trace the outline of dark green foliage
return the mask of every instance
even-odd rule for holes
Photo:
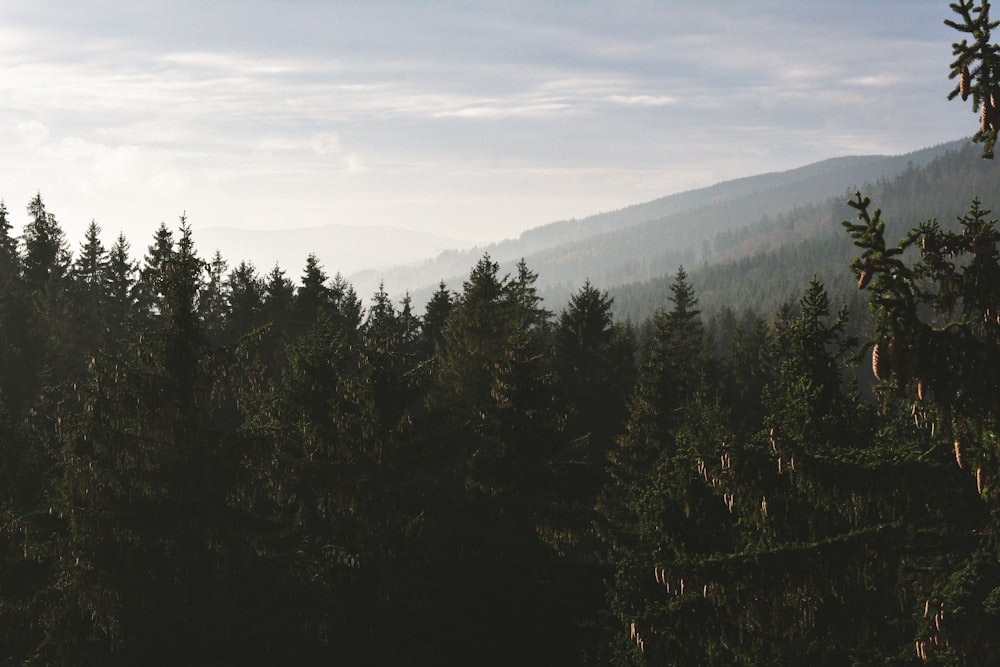
[[[972,44],[966,39],[952,45],[954,58],[948,78],[958,79],[956,86],[948,95],[949,100],[961,95],[963,101],[972,98],[972,110],[980,114],[980,126],[972,140],[984,144],[983,157],[992,159],[1000,125],[1000,46],[991,42],[991,32],[1000,22],[990,20],[988,0],[962,0],[949,5],[961,21],[945,20],[946,25],[972,38]]]
[[[247,262],[242,262],[231,271],[226,281],[228,291],[225,295],[227,301],[224,311],[226,315],[226,333],[223,339],[228,342],[233,341],[264,324],[267,287],[263,278],[258,275],[253,265]]]
[[[966,214],[958,218],[955,231],[943,229],[935,220],[925,222],[906,234],[895,247],[888,247],[884,237],[885,224],[880,211],[869,212],[870,200],[858,194],[852,204],[857,209],[859,223],[844,223],[862,253],[854,262],[856,274],[868,269],[873,277],[859,283],[871,292],[871,309],[875,319],[873,368],[883,367],[877,393],[886,412],[910,413],[928,441],[923,457],[945,462],[952,468],[951,492],[976,499],[972,509],[951,519],[954,542],[922,583],[927,595],[954,613],[947,646],[927,649],[945,664],[964,664],[995,652],[993,632],[1000,620],[993,599],[1000,583],[995,518],[996,495],[993,483],[998,471],[996,432],[1000,390],[993,372],[1000,353],[1000,323],[995,315],[998,270],[996,223],[975,199]],[[885,361],[874,365],[875,349]]]

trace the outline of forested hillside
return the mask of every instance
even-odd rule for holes
[[[853,280],[843,270],[855,253],[839,222],[853,215],[848,203],[850,192],[815,203],[794,207],[739,228],[735,227],[714,236],[709,257],[686,264],[699,293],[703,310],[712,314],[722,308],[748,308],[768,313],[795,299],[800,287],[815,276],[823,281],[835,303],[860,305]],[[993,161],[980,159],[980,149],[966,141],[960,147],[943,153],[924,166],[910,166],[895,177],[870,183],[861,188],[887,212],[887,235],[897,237],[926,220],[935,219],[945,228],[956,229],[958,217],[976,196],[985,208],[1000,211],[1000,167]],[[608,288],[615,300],[615,316],[637,322],[648,320],[668,297],[671,274],[636,283]],[[863,305],[852,312],[863,313]]]
[[[539,272],[539,288],[546,297],[564,301],[580,281],[587,279],[605,288],[672,275],[680,264],[691,265],[713,258],[742,233],[756,235],[769,220],[794,214],[802,207],[825,204],[832,197],[843,200],[847,194],[869,182],[891,179],[910,168],[919,168],[949,150],[957,150],[968,141],[958,141],[897,156],[869,156],[836,158],[780,173],[765,174],[739,179],[576,220],[560,221],[527,231],[517,239],[503,241],[484,248],[448,252],[414,266],[350,274],[350,278],[363,294],[374,290],[381,281],[391,290],[409,289],[420,302],[429,297],[440,281],[459,282],[467,267],[485,252],[499,262],[504,271],[513,271],[518,260],[525,259]]]

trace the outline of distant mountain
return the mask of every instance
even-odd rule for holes
[[[315,253],[326,271],[331,277],[337,273],[347,275],[375,267],[387,268],[414,261],[414,258],[432,258],[446,250],[467,247],[470,243],[432,234],[390,227],[368,227],[337,225],[327,225],[283,230],[252,230],[228,227],[212,227],[194,230],[197,246],[208,256],[219,250],[226,261],[251,261],[260,273],[268,273],[277,262],[291,280],[298,281],[310,253]],[[358,292],[365,297],[371,292]]]
[[[711,258],[685,265],[703,313],[710,314],[728,308],[738,313],[749,308],[761,313],[772,312],[785,303],[797,303],[812,277],[822,280],[835,304],[851,306],[852,318],[862,318],[867,309],[867,293],[859,292],[849,266],[857,252],[840,222],[856,219],[856,212],[847,205],[847,194],[795,208],[741,229],[731,229],[716,236]],[[949,150],[923,166],[910,166],[892,178],[881,179],[862,187],[863,194],[872,200],[872,208],[881,208],[887,242],[894,245],[906,232],[922,222],[935,218],[943,228],[956,228],[956,218],[966,213],[974,197],[995,218],[1000,212],[1000,161],[982,159],[979,147],[964,141],[958,150]],[[617,317],[643,323],[660,308],[668,307],[673,271],[610,289]],[[558,304],[563,297],[552,300]]]
[[[792,170],[742,178],[579,219],[559,221],[524,232],[519,238],[464,250],[451,250],[419,263],[389,269],[362,271],[347,276],[361,296],[368,296],[382,280],[390,293],[410,292],[416,305],[422,305],[441,280],[453,289],[458,289],[470,269],[485,252],[509,271],[521,257],[539,275],[538,288],[557,304],[588,279],[603,289],[638,282],[673,273],[679,263],[689,265],[710,260],[725,243],[725,237],[768,224],[801,207],[825,201],[833,197],[846,198],[846,194],[868,183],[890,180],[906,170],[923,167],[948,151],[955,151],[969,142],[961,140],[897,156],[859,156],[834,158]]]

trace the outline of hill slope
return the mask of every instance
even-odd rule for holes
[[[558,300],[588,279],[603,289],[646,280],[673,273],[679,263],[691,265],[709,259],[717,252],[716,245],[730,235],[786,215],[800,207],[842,196],[867,182],[891,179],[908,169],[922,167],[949,150],[955,150],[967,141],[959,141],[898,156],[868,156],[835,158],[785,172],[758,175],[727,182],[580,219],[557,222],[524,232],[519,238],[463,251],[448,251],[422,263],[387,270],[359,272],[348,276],[360,295],[368,296],[382,280],[392,294],[409,288],[416,304],[423,304],[440,280],[457,289],[471,266],[486,252],[509,271],[517,260],[524,257],[530,267],[539,274],[539,289]]]
[[[687,266],[703,312],[710,313],[725,307],[738,311],[749,307],[759,312],[771,312],[784,303],[796,302],[813,276],[821,278],[837,304],[853,304],[852,309],[864,312],[849,265],[856,252],[840,222],[855,217],[855,211],[846,205],[847,195],[797,208],[741,231],[718,236],[716,244],[721,250],[710,259]],[[863,189],[875,207],[881,208],[886,225],[886,239],[893,242],[922,221],[936,218],[943,227],[953,226],[957,217],[966,212],[974,197],[986,208],[1000,214],[1000,162],[982,159],[976,146],[964,143],[960,150],[948,151],[923,167],[909,167],[892,179],[883,179]],[[667,304],[672,273],[612,288],[616,316],[638,322],[646,320]]]

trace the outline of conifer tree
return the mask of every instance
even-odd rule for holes
[[[109,251],[102,278],[105,287],[108,311],[107,315],[110,336],[112,340],[119,340],[127,328],[139,314],[140,298],[140,286],[138,280],[138,266],[129,256],[130,245],[123,233],[120,233]]]
[[[24,228],[22,240],[24,247],[22,262],[24,277],[31,288],[39,289],[52,280],[59,280],[66,276],[71,262],[71,257],[65,235],[55,216],[47,211],[39,193],[28,204],[27,210],[31,219]]]
[[[983,157],[992,159],[1000,123],[1000,46],[991,42],[993,29],[1000,23],[990,19],[990,3],[986,0],[960,0],[949,5],[959,20],[945,20],[946,25],[972,38],[973,44],[966,39],[953,44],[953,53],[955,60],[951,63],[949,77],[958,80],[956,86],[948,95],[948,100],[960,96],[964,102],[971,97],[972,110],[978,113],[980,118],[979,127],[972,140],[983,143]]]
[[[560,551],[570,556],[563,569],[575,582],[572,607],[565,614],[577,624],[578,633],[572,641],[579,648],[578,663],[607,664],[608,620],[603,617],[605,584],[611,575],[603,565],[602,550],[592,528],[596,520],[597,499],[606,481],[608,458],[615,448],[616,438],[624,431],[627,401],[635,380],[634,339],[625,326],[613,324],[611,311],[613,300],[587,281],[560,315],[554,334],[553,354],[557,399],[564,416],[563,437],[564,447],[557,454],[553,486],[554,500],[551,518]]]
[[[332,296],[330,288],[327,284],[328,277],[322,269],[320,262],[315,254],[309,253],[306,263],[299,286],[295,292],[294,309],[296,320],[300,326],[308,326],[323,312],[329,312],[331,308]]]
[[[704,527],[723,513],[710,490],[688,471],[701,468],[695,462],[723,454],[729,431],[725,420],[717,416],[716,399],[705,386],[704,332],[694,292],[681,266],[671,286],[671,310],[657,313],[654,334],[630,401],[627,428],[611,458],[610,480],[600,500],[600,533],[608,548],[614,573],[608,602],[618,621],[615,649],[619,659],[628,662],[642,655],[642,647],[648,640],[655,656],[690,628],[686,625],[662,632],[658,647],[651,640],[652,629],[660,627],[671,608],[650,602],[647,574],[652,568],[664,566],[667,558],[677,563],[718,548],[726,533],[708,536]],[[633,628],[630,638],[621,628]]]
[[[108,328],[106,308],[107,295],[105,279],[109,259],[108,253],[100,239],[101,228],[92,220],[87,229],[77,257],[71,268],[71,275],[74,283],[73,290],[73,304],[79,320],[95,341],[104,339]],[[89,347],[94,347],[97,343],[90,343]]]
[[[17,268],[19,261],[17,245],[17,239],[11,233],[13,226],[8,217],[8,210],[3,199],[0,197],[0,270],[5,276],[12,273],[12,267]]]
[[[25,387],[32,387],[31,377],[42,386],[54,386],[60,378],[68,378],[78,372],[81,361],[78,348],[81,343],[75,335],[78,325],[68,291],[70,269],[72,258],[62,229],[54,215],[46,210],[40,194],[36,194],[27,207],[30,219],[24,228],[22,236],[23,254],[21,260],[22,276],[29,306],[25,319],[19,324],[28,331],[23,349],[24,359],[31,368],[26,370]]]
[[[168,267],[174,252],[174,242],[173,231],[162,221],[154,234],[153,244],[148,247],[147,253],[143,259],[140,275],[140,309],[146,316],[160,312],[162,308],[163,285]]]
[[[295,287],[291,280],[286,277],[284,271],[276,264],[267,275],[265,281],[265,294],[264,307],[265,321],[269,321],[276,329],[283,330],[287,326],[295,296]]]
[[[437,289],[425,307],[422,328],[422,345],[425,356],[429,358],[443,341],[444,331],[447,320],[453,306],[453,295],[447,288],[445,283],[441,281]]]
[[[570,446],[563,454],[567,463],[572,462],[569,486],[562,489],[568,504],[575,507],[575,512],[582,512],[577,530],[589,525],[598,492],[603,484],[607,457],[614,448],[616,438],[623,432],[627,411],[626,398],[635,382],[634,344],[625,332],[625,327],[613,324],[611,311],[613,299],[587,282],[571,299],[566,309],[561,313],[554,335],[554,363],[559,396],[566,412],[565,430]]]
[[[209,338],[215,343],[220,343],[223,339],[228,316],[227,307],[230,287],[226,280],[228,266],[220,251],[216,250],[207,266],[207,277],[200,290],[198,297],[198,312]]]
[[[17,240],[9,234],[12,228],[4,202],[0,198],[0,359],[4,360],[0,368],[0,410],[3,410],[3,400],[14,400],[19,393],[17,385],[23,380],[24,365],[28,361],[21,355],[27,340],[26,334],[28,327],[24,326],[28,318],[27,307],[27,295],[22,286],[20,271],[20,259],[17,249]],[[14,409],[12,404],[8,409]]]
[[[352,285],[338,272],[331,281],[330,289],[331,301],[345,330],[350,336],[352,340],[356,339],[358,330],[362,323],[363,315],[363,306]]]
[[[73,277],[79,282],[86,293],[96,295],[103,292],[103,284],[102,280],[108,259],[108,253],[100,239],[101,228],[92,220],[87,228],[84,241],[81,245],[80,251],[73,266]]]
[[[252,263],[243,261],[231,271],[227,279],[228,291],[226,308],[228,312],[227,341],[233,341],[259,327],[264,323],[265,311],[266,285],[264,279],[258,275]]]
[[[1000,326],[996,314],[999,269],[997,222],[976,198],[952,230],[944,228],[934,219],[916,226],[892,248],[884,240],[885,224],[881,210],[870,211],[871,201],[858,193],[851,204],[858,212],[858,223],[843,222],[861,252],[852,265],[861,287],[870,291],[870,306],[875,318],[875,339],[870,342],[875,389],[885,412],[911,418],[925,440],[921,458],[948,467],[953,474],[939,483],[942,496],[935,505],[944,515],[931,534],[947,555],[932,563],[918,588],[918,595],[951,610],[947,644],[941,648],[933,641],[942,631],[923,622],[915,634],[918,649],[949,665],[981,662],[993,653],[992,634],[1000,616],[996,600],[1000,594],[995,517],[997,497],[993,481],[998,478],[997,434],[1000,388],[992,370],[1000,359]],[[978,501],[971,508],[963,505],[971,496]],[[909,601],[919,609],[920,598]]]

